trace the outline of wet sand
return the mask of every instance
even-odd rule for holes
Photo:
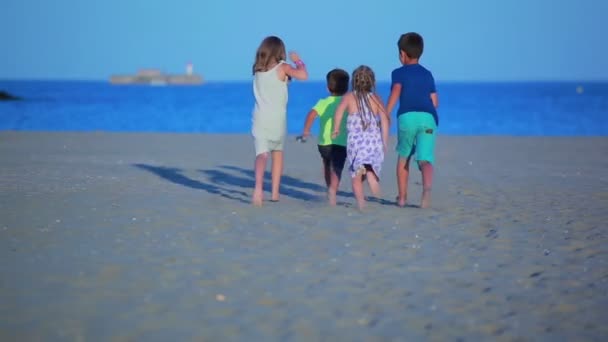
[[[383,197],[370,202],[368,213],[356,212],[348,180],[341,184],[337,208],[326,207],[319,158],[314,142],[299,144],[292,137],[287,144],[281,202],[254,209],[249,203],[253,182],[253,145],[246,135],[0,132],[0,341],[408,341],[419,340],[448,341],[517,340],[525,341],[606,340],[608,334],[608,195],[608,138],[508,137],[439,137],[432,208],[395,207],[395,154],[390,151],[381,174]],[[409,201],[417,205],[421,190],[419,172],[414,170],[410,183]]]

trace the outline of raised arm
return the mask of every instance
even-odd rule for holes
[[[283,71],[287,76],[300,80],[308,80],[308,73],[306,67],[304,63],[300,58],[298,54],[294,52],[290,52],[290,58],[296,65],[295,69],[292,65],[286,63],[282,65]]]

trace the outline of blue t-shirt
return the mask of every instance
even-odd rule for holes
[[[437,112],[435,107],[431,99],[430,94],[436,92],[435,82],[432,73],[420,64],[409,64],[393,70],[392,75],[392,85],[397,84],[401,84],[401,92],[399,100],[399,107],[397,112],[397,116],[410,112],[426,112],[432,114],[437,125],[439,124]]]

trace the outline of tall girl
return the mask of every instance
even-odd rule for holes
[[[289,57],[295,63],[295,67],[285,62],[286,58],[286,50],[283,41],[275,36],[269,36],[264,39],[257,50],[252,70],[254,76],[253,85],[253,91],[255,99],[255,104],[253,112],[252,133],[254,138],[255,152],[255,186],[252,197],[252,204],[256,206],[263,206],[263,189],[264,175],[269,154],[272,160],[271,182],[272,186],[271,201],[279,201],[279,190],[283,167],[283,147],[286,134],[286,116],[288,96],[287,82],[291,78],[306,80],[308,75],[305,65],[296,52],[291,52]]]

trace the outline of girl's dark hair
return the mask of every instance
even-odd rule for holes
[[[285,46],[282,40],[275,36],[267,36],[261,43],[256,52],[255,60],[253,64],[252,71],[253,74],[260,71],[268,71],[268,66],[274,63],[278,63],[283,60],[286,60],[286,51]]]

